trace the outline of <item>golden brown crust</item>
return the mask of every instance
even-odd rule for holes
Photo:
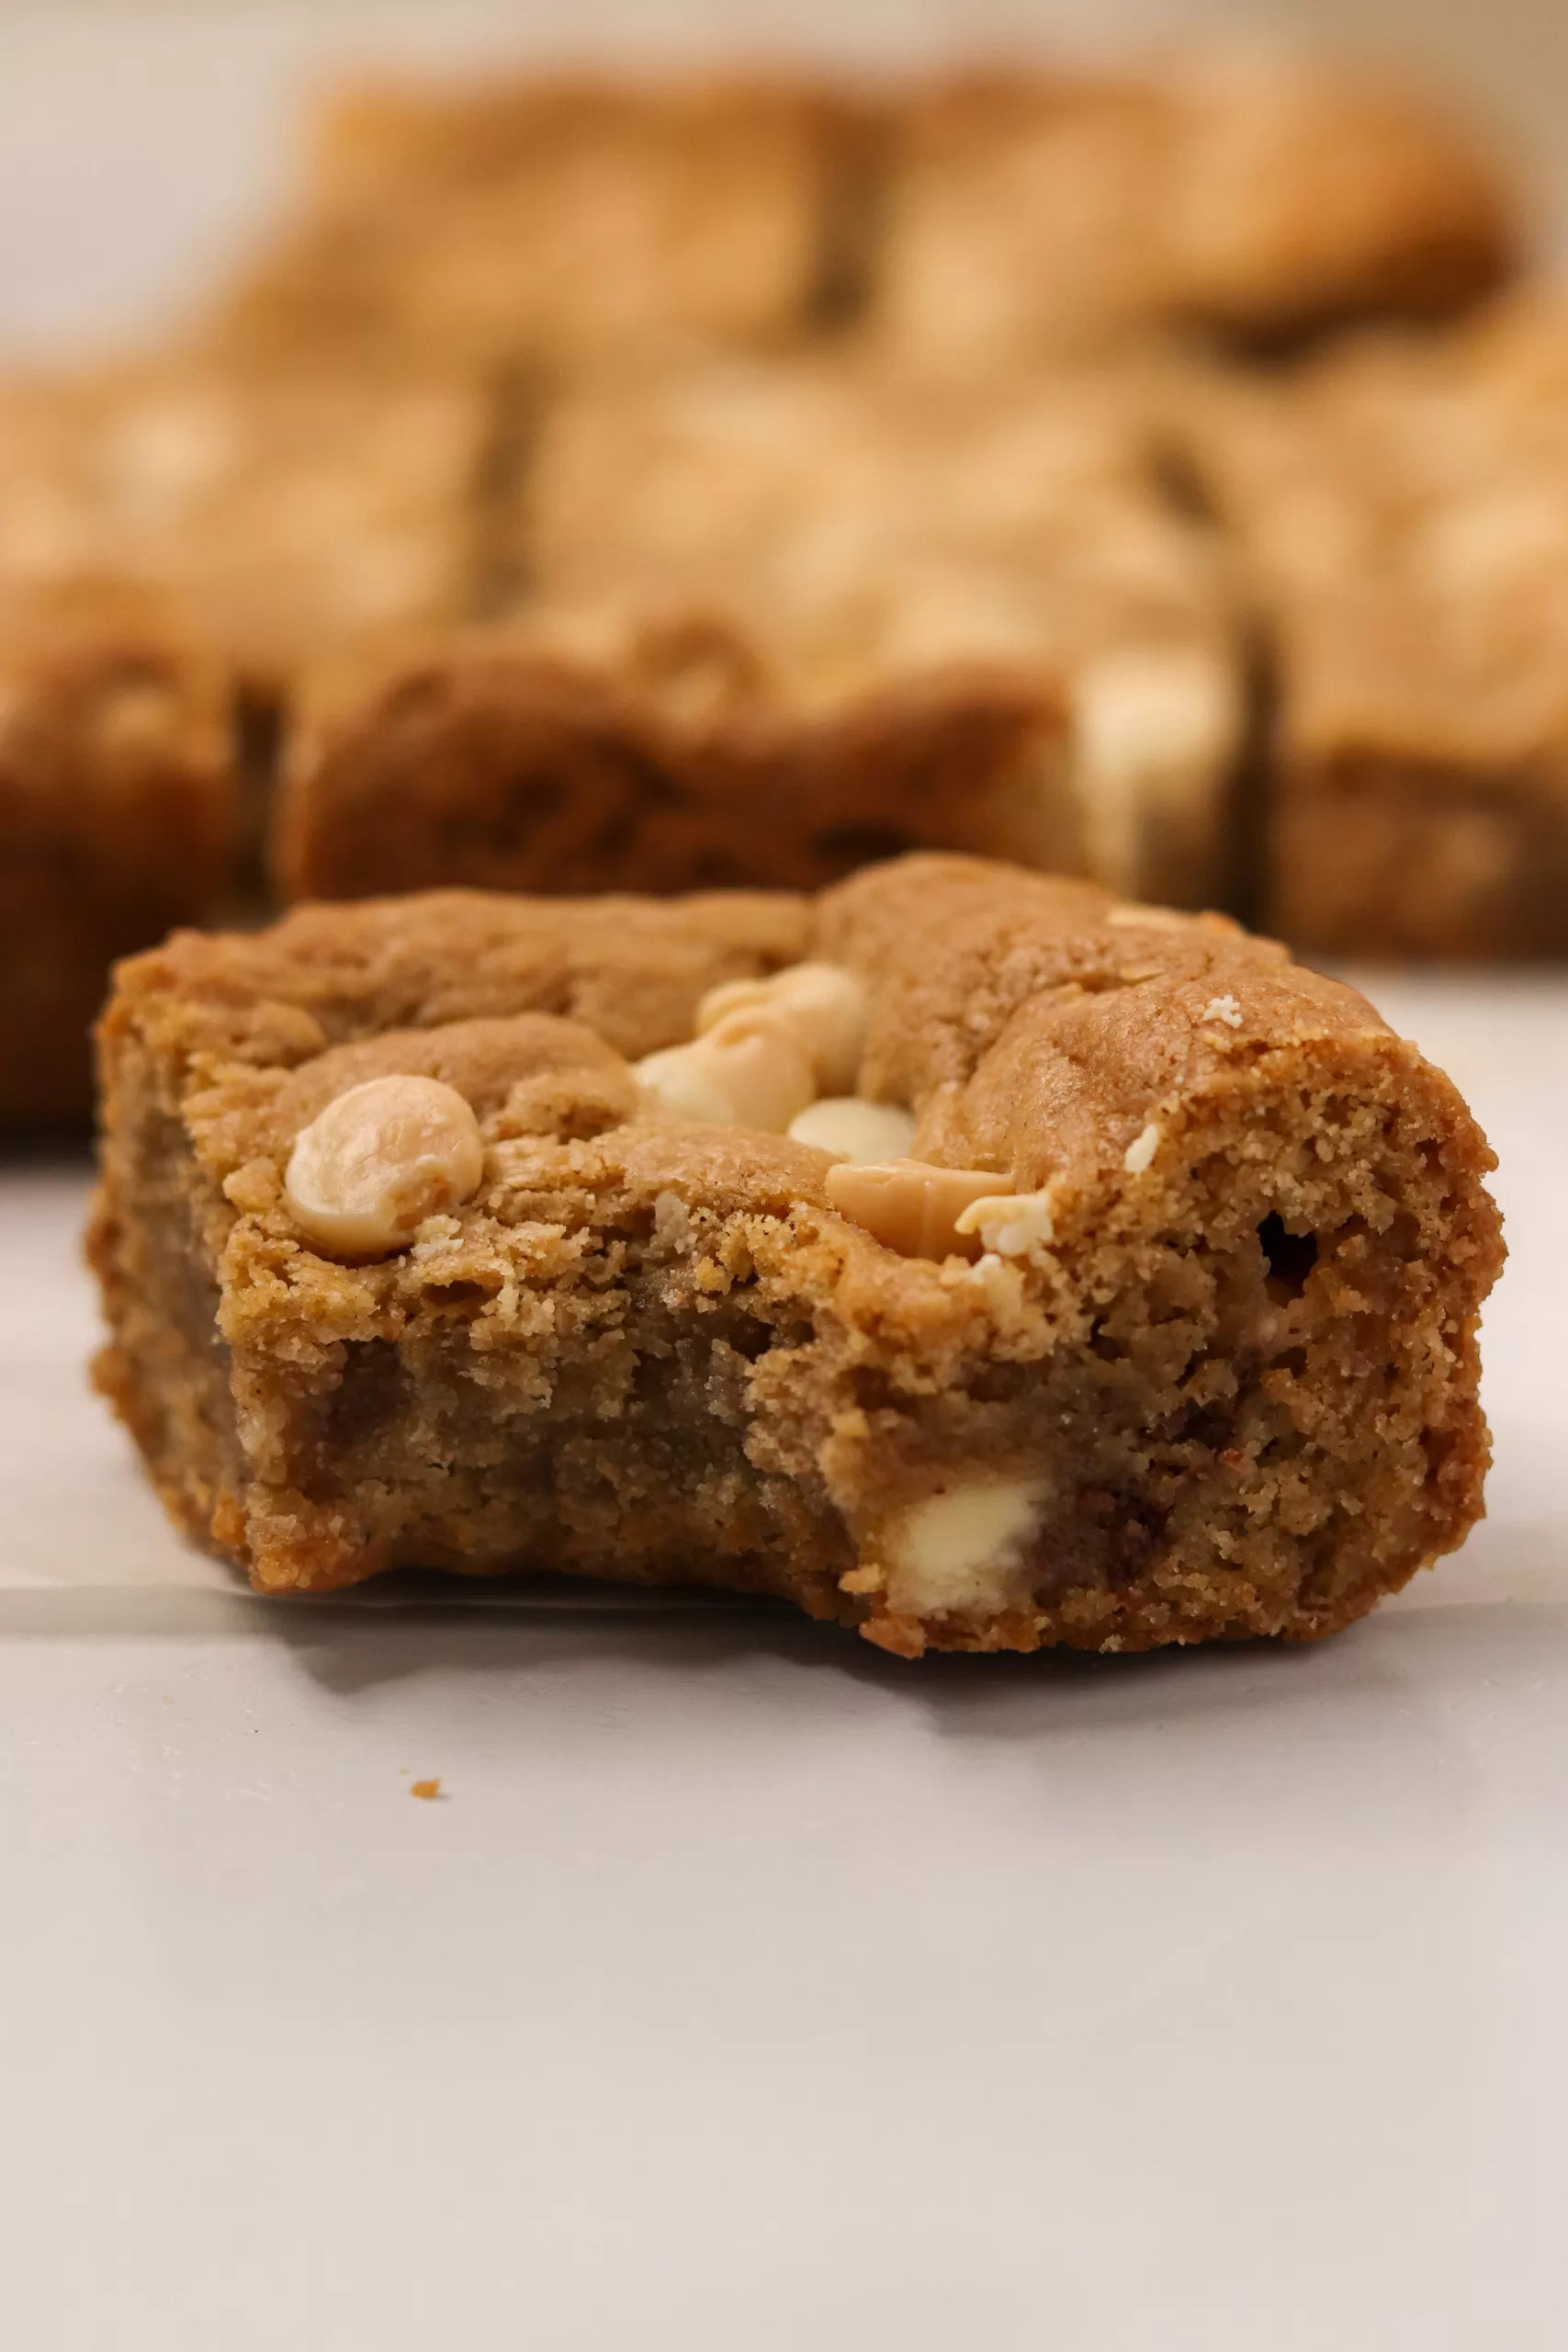
[[[807,909],[790,895],[750,892],[700,894],[671,905],[626,899],[521,900],[456,889],[347,907],[305,906],[254,934],[181,933],[118,974],[117,1023],[131,1017],[161,1055],[175,1055],[182,1071],[198,1055],[283,1068],[387,1032],[538,1012],[585,1022],[626,1057],[637,1056],[688,1032],[700,997],[710,986],[798,960],[807,941]]]
[[[806,82],[659,82],[529,78],[439,94],[392,85],[350,86],[322,115],[304,212],[225,308],[220,328],[250,348],[342,347],[604,358],[696,343],[774,343],[866,313],[907,361],[972,373],[1046,349],[1082,348],[1176,322],[1276,342],[1364,314],[1444,315],[1497,285],[1513,262],[1517,224],[1490,164],[1432,107],[1365,79],[1224,55],[1140,76],[970,74],[880,99]]]
[[[268,366],[209,351],[177,350],[107,368],[12,379],[0,387],[0,581],[18,585],[64,583],[84,573],[108,572],[149,587],[183,610],[190,628],[259,684],[274,689],[306,658],[373,628],[460,618],[468,609],[476,556],[475,488],[490,424],[483,388],[447,367],[388,377],[336,361]]]
[[[102,581],[63,592],[0,598],[0,1132],[85,1122],[91,1101],[89,1033],[115,958],[158,939],[174,923],[211,916],[228,890],[238,831],[228,741],[228,680],[152,600],[133,590]]]
[[[1154,325],[1201,325],[1253,342],[1282,342],[1359,315],[1439,315],[1477,300],[1507,275],[1517,248],[1517,227],[1497,175],[1467,141],[1430,108],[1377,85],[1282,63],[1221,60],[1155,79],[964,78],[919,98],[905,118],[889,196],[878,327],[909,362],[965,374],[1047,352],[1092,347]]]
[[[1136,378],[1095,376],[953,398],[913,390],[842,358],[766,368],[732,362],[572,390],[547,413],[523,492],[522,567],[531,589],[508,631],[467,646],[428,647],[325,674],[307,695],[283,811],[279,865],[288,891],[342,895],[438,879],[524,888],[680,888],[724,880],[818,887],[868,858],[915,843],[1002,855],[1192,903],[1223,887],[1224,799],[1242,726],[1242,659],[1224,570],[1203,529],[1172,511],[1156,488]]]
[[[660,904],[490,900],[451,893],[352,909],[305,909],[255,939],[182,939],[124,967],[102,1035],[108,1091],[105,1184],[93,1241],[115,1334],[101,1374],[183,1521],[246,1562],[265,1589],[334,1585],[410,1558],[486,1572],[511,1561],[783,1593],[893,1649],[1095,1646],[1333,1630],[1458,1539],[1477,1511],[1486,1439],[1475,1401],[1475,1315],[1501,1252],[1481,1179],[1491,1159],[1454,1091],[1354,995],[1224,922],[1119,904],[1093,888],[960,859],[914,858],[859,876],[818,901],[742,896]],[[918,1159],[995,1172],[1018,1220],[976,1263],[899,1256],[828,1206],[826,1155],[781,1136],[675,1121],[637,1096],[622,1057],[688,1036],[705,984],[808,956],[840,961],[870,996],[858,1091],[912,1110]],[[443,1079],[472,1102],[489,1148],[480,1193],[378,1263],[339,1266],[303,1244],[280,1190],[291,1137],[340,1087],[400,1069]]]
[[[286,351],[321,343],[492,360],[518,356],[601,359],[708,341],[773,342],[818,323],[842,298],[843,207],[852,204],[868,127],[853,104],[813,88],[728,81],[632,85],[533,79],[446,95],[372,85],[346,92],[321,121],[311,203],[300,225],[259,263],[219,322],[243,347]]]
[[[1348,74],[1248,62],[1196,74],[1180,92],[1183,118],[1176,204],[1166,226],[1180,313],[1267,344],[1373,316],[1438,318],[1467,309],[1499,287],[1517,264],[1522,239],[1515,204],[1499,164],[1463,127],[1428,98]]]
[[[1226,619],[1224,581],[1205,538],[1159,493],[1145,401],[1160,379],[1129,364],[955,388],[914,384],[858,354],[840,351],[767,365],[733,358],[571,386],[543,410],[520,496],[520,551],[533,602],[556,627],[628,613],[646,621],[694,608],[723,616],[762,668],[808,707],[946,660],[1068,671],[1109,647],[1176,641],[1223,647]]]

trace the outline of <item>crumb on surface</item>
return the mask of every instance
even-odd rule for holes
[[[414,1798],[425,1801],[434,1801],[439,1799],[442,1793],[442,1782],[438,1777],[420,1779],[412,1782],[410,1792]]]

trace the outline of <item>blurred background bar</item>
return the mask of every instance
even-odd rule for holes
[[[461,70],[491,57],[536,63],[691,64],[720,59],[790,59],[891,74],[950,58],[1100,59],[1135,51],[1237,38],[1393,64],[1460,107],[1505,155],[1529,189],[1540,253],[1552,259],[1568,252],[1568,159],[1560,130],[1568,82],[1568,6],[1561,0],[8,0],[0,13],[0,343],[13,350],[68,350],[142,327],[176,308],[286,193],[300,99],[345,65]]]

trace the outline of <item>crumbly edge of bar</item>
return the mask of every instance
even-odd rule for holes
[[[484,1570],[524,1556],[582,1573],[702,1580],[784,1594],[892,1647],[1125,1647],[1279,1631],[1302,1638],[1334,1630],[1459,1539],[1477,1510],[1486,1441],[1475,1396],[1475,1311],[1498,1260],[1495,1220],[1479,1181],[1490,1159],[1450,1086],[1327,982],[1303,989],[1299,1034],[1208,1057],[1205,1080],[1166,1106],[1156,1164],[1122,1169],[1097,1105],[1095,1150],[1063,1163],[1055,1243],[1024,1263],[902,1261],[825,1207],[820,1159],[778,1139],[624,1125],[494,1140],[491,1193],[388,1266],[345,1271],[302,1250],[277,1203],[277,1145],[243,1169],[239,1216],[186,1146],[173,1192],[196,1209],[232,1358],[219,1375],[198,1344],[212,1317],[197,1300],[180,1380],[145,1369],[170,1326],[159,1284],[132,1274],[124,1234],[156,1215],[130,1197],[159,1154],[112,1136],[98,1259],[124,1294],[107,1379],[134,1425],[151,1393],[197,1400],[164,1454],[193,1523],[209,1508],[236,1405],[253,1462],[243,1487],[223,1487],[207,1531],[274,1585],[329,1586],[410,1556]],[[976,1587],[910,1587],[908,1513],[934,1495],[1004,1481],[1027,1497],[1028,1542]],[[250,1069],[223,1116],[262,1119],[276,1071]],[[213,1101],[194,1114],[211,1153]]]

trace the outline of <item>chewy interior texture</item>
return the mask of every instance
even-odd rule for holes
[[[917,858],[869,873],[816,902],[768,899],[750,948],[675,906],[642,910],[613,985],[569,965],[572,910],[449,894],[349,910],[308,910],[254,942],[182,941],[126,968],[106,1030],[108,1132],[95,1245],[114,1335],[101,1372],[178,1518],[273,1589],[332,1587],[403,1562],[487,1571],[516,1565],[783,1594],[892,1648],[1145,1647],[1168,1641],[1334,1631],[1459,1540],[1478,1511],[1487,1442],[1476,1398],[1475,1311],[1500,1258],[1495,1215],[1479,1182],[1491,1158],[1451,1087],[1353,995],[1220,924],[1116,907],[1100,893],[958,859]],[[859,1091],[916,1110],[918,1159],[996,1170],[1039,1209],[1022,1246],[941,1262],[898,1256],[828,1206],[826,1157],[786,1138],[660,1119],[639,1101],[622,1057],[687,1036],[703,986],[825,954],[866,980],[872,1006]],[[302,1246],[280,1196],[291,1136],[344,1086],[389,1069],[441,1076],[474,1102],[490,1148],[479,1196],[383,1261],[344,1267]],[[485,961],[484,924],[514,940],[509,968]],[[667,952],[683,922],[693,932],[678,978]]]

